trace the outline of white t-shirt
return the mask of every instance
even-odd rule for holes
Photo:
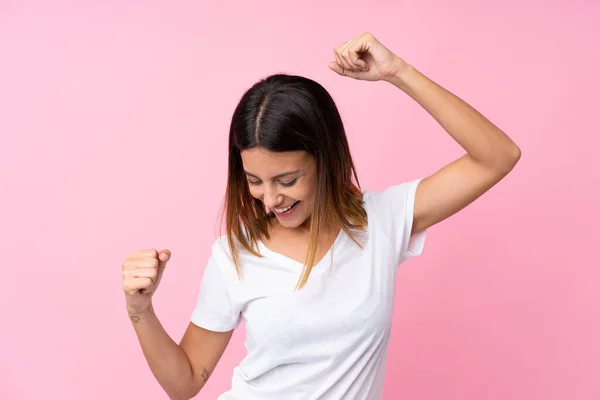
[[[303,264],[258,244],[262,259],[245,252],[240,254],[243,279],[239,281],[224,235],[215,242],[201,284],[196,307],[191,317],[193,323],[208,330],[227,331],[234,329],[243,318],[245,323],[247,355],[234,370],[231,390],[221,395],[218,400],[313,399],[381,399],[382,395],[386,356],[390,333],[397,267],[404,261],[421,254],[425,241],[426,231],[411,236],[415,194],[419,179],[393,186],[379,193],[364,190],[363,197],[368,219],[368,230],[361,249],[342,230],[325,257],[313,268],[306,285],[298,291],[294,290],[302,272]]]

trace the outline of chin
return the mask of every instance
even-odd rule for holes
[[[282,227],[289,228],[297,228],[301,226],[307,221],[307,217],[300,217],[287,219],[285,218],[279,218],[276,216],[278,222]]]
[[[282,220],[278,219],[279,224],[283,227],[288,228],[296,228],[302,225],[304,221],[300,221],[296,220],[297,221]]]

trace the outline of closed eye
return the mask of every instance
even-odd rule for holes
[[[294,185],[298,180],[298,178],[296,178],[291,181],[287,182],[279,182],[281,186],[286,187],[290,187]],[[247,181],[249,184],[254,186],[262,184],[262,181],[260,180],[252,181],[254,180],[247,179]]]
[[[297,182],[298,178],[295,179],[289,182],[285,183],[284,182],[280,182],[281,185],[285,187],[289,187],[294,185]]]

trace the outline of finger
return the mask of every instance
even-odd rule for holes
[[[148,278],[155,282],[158,275],[158,268],[133,268],[131,269],[127,269],[123,271],[123,279],[138,278]]]
[[[368,68],[368,64],[364,60],[360,58],[360,54],[356,51],[352,50],[350,50],[348,54],[348,56],[352,65],[354,65],[357,70],[365,70]]]
[[[345,76],[344,70],[340,65],[338,62],[333,62],[333,61],[328,64],[329,68],[340,75]]]
[[[127,255],[126,259],[136,259],[141,258],[158,257],[158,252],[154,249],[150,248],[152,249],[148,249],[138,250],[132,252]]]
[[[352,44],[349,49],[349,55],[353,64],[357,65],[360,70],[369,70],[369,64],[360,56],[367,55],[371,47],[371,42],[372,36],[367,33],[361,33],[353,40]]]
[[[126,260],[123,264],[123,270],[127,269],[146,268],[158,268],[160,262],[158,258],[154,258],[146,257],[147,258],[130,259]]]
[[[328,65],[330,69],[342,76],[346,76],[358,79],[358,73],[341,67],[339,65],[337,62],[330,62]]]
[[[334,48],[334,53],[339,64],[343,69],[348,70],[352,69],[350,64],[344,59],[343,54],[344,50],[348,47],[348,42],[346,42],[339,45]]]
[[[339,51],[342,59],[344,63],[346,69],[348,69],[352,71],[356,71],[360,69],[354,63],[351,54],[352,50],[355,46],[354,44],[355,40],[353,39],[345,44]]]
[[[336,60],[336,62],[342,71],[345,69],[343,62],[338,52],[336,50],[334,53]]]
[[[123,277],[144,278],[151,278],[153,281],[158,273],[158,268],[154,267],[152,268],[129,268],[123,271]]]
[[[142,290],[150,290],[153,285],[152,281],[148,278],[132,278],[124,282],[124,290],[128,295],[133,295],[137,293]]]
[[[346,61],[350,69],[354,71],[360,71],[364,69],[365,62],[361,60],[359,61],[359,53],[361,49],[362,45],[358,38],[354,38],[348,42],[344,45],[341,51],[342,58]]]
[[[159,263],[158,267],[159,271],[163,271],[165,268],[167,263],[170,259],[171,258],[171,254],[170,250],[166,249],[160,251],[158,258],[159,259]]]
[[[342,59],[344,63],[346,69],[350,70],[351,71],[357,71],[358,69],[352,62],[347,52],[346,52],[342,54]]]
[[[345,50],[346,46],[336,49],[336,53],[338,58],[340,62],[341,67],[346,70],[354,70],[354,68],[349,61],[350,60],[345,57]]]

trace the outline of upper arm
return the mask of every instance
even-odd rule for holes
[[[221,358],[232,336],[233,330],[224,332],[211,331],[200,327],[190,322],[179,345],[187,355],[190,362],[193,375],[193,392],[195,396],[203,387],[214,370],[218,362]]]
[[[193,393],[196,394],[204,385],[212,373],[230,341],[233,331],[238,325],[241,319],[241,313],[242,303],[230,294],[230,286],[238,284],[236,269],[224,254],[219,240],[213,246],[211,255],[206,265],[200,286],[195,308],[191,316],[191,320],[179,345],[188,356],[193,375]]]
[[[416,188],[413,225],[412,234],[420,232],[460,211],[490,189],[510,172],[520,157],[520,152],[518,148],[514,156],[509,159],[503,165],[491,167],[483,164],[466,155],[454,161],[428,177],[424,178]]]

